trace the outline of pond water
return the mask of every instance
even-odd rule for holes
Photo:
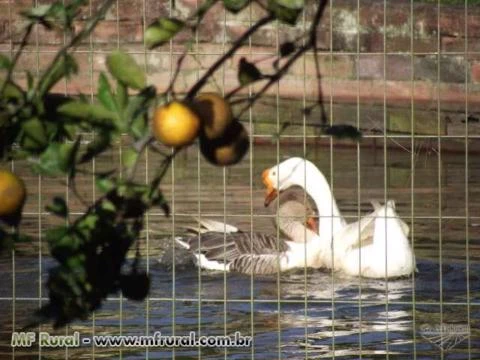
[[[194,330],[199,335],[230,335],[239,330],[244,336],[254,335],[253,346],[246,348],[178,348],[174,350],[162,348],[104,348],[85,346],[78,349],[41,349],[41,358],[109,358],[140,359],[148,358],[209,359],[287,359],[321,358],[364,359],[380,358],[401,359],[474,359],[480,357],[480,164],[471,154],[467,164],[465,153],[450,153],[438,148],[435,144],[418,141],[415,145],[424,149],[415,155],[405,146],[392,141],[385,153],[383,147],[348,147],[308,144],[306,157],[313,161],[329,179],[342,212],[350,222],[371,211],[370,200],[395,199],[399,215],[411,226],[410,238],[415,249],[418,271],[413,277],[388,281],[354,278],[317,270],[301,270],[277,276],[252,276],[205,272],[189,266],[176,266],[172,269],[161,265],[157,260],[174,236],[181,235],[194,216],[225,220],[247,231],[275,232],[271,209],[263,208],[263,191],[260,172],[287,156],[304,155],[304,146],[281,142],[279,146],[265,138],[264,144],[255,145],[250,156],[237,166],[226,170],[213,167],[200,158],[195,146],[177,158],[162,187],[171,205],[172,216],[166,219],[160,210],[152,210],[147,217],[148,228],[141,240],[145,263],[152,277],[152,287],[148,301],[135,303],[113,295],[91,319],[74,324],[56,333],[63,334],[78,331],[84,336],[113,334],[140,335],[161,331],[163,335],[185,335]],[[44,286],[49,268],[55,264],[47,255],[44,241],[41,236],[35,244],[23,245],[14,258],[0,258],[0,358],[11,357],[10,338],[12,329],[18,329],[27,323],[31,313],[47,295]],[[41,192],[31,193],[22,227],[25,231],[37,237],[55,221],[49,214],[37,212],[55,195],[66,195],[62,180],[40,180],[24,170],[29,188],[41,187]],[[88,200],[94,195],[92,177],[87,175],[77,180],[78,191]],[[138,173],[138,179],[146,179],[160,161],[158,155],[150,154]],[[96,169],[107,168],[119,160],[120,150],[96,160]],[[15,349],[14,358],[38,356],[39,348]],[[81,203],[70,193],[68,199],[73,211],[82,211]],[[438,329],[442,323],[441,338],[428,329]],[[412,159],[415,174],[412,180]],[[51,330],[48,325],[41,330]]]

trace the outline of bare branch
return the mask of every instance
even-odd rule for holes
[[[7,74],[6,78],[3,83],[0,92],[2,95],[8,83],[10,83],[12,80],[13,71],[17,62],[21,55],[25,46],[27,45],[28,41],[29,38],[33,29],[34,24],[30,23],[27,28],[23,37],[20,45],[13,59],[10,67]]]
[[[201,21],[209,10],[216,4],[218,0],[208,0],[198,8],[187,20],[187,22],[195,20],[194,24],[190,26],[190,28],[193,34],[197,31],[199,24],[200,26]],[[193,42],[193,38],[190,38],[185,46],[183,51],[177,62],[174,74],[166,91],[165,90],[165,94],[174,93],[174,86],[177,79],[179,75],[184,60],[188,54],[189,49]]]
[[[274,16],[270,14],[259,20],[251,27],[238,39],[235,42],[230,49],[211,66],[208,70],[192,87],[185,98],[192,100],[198,92],[205,85],[208,80],[224,62],[234,55],[236,52],[250,36],[263,26],[270,22],[274,20]]]
[[[99,21],[103,19],[106,13],[116,0],[106,0],[103,4],[98,10],[95,16],[92,17],[81,31],[76,35],[56,53],[56,55],[48,67],[44,72],[43,75],[37,85],[37,90],[39,90],[40,85],[44,82],[46,78],[60,59],[68,53],[69,49],[76,47],[83,39],[90,35],[97,25]]]
[[[309,32],[309,36],[307,42],[295,52],[279,70],[275,74],[271,75],[270,79],[254,96],[249,98],[247,106],[241,110],[238,116],[239,117],[245,113],[260,98],[269,90],[271,86],[278,82],[288,71],[293,64],[306,52],[312,49],[316,52],[317,34],[317,29],[327,4],[329,0],[321,0],[319,4],[316,12]],[[322,110],[322,120],[327,117]],[[321,100],[321,94],[318,99]]]

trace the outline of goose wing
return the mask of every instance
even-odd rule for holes
[[[409,234],[409,228],[408,224],[403,221],[396,213],[396,209],[395,202],[394,200],[388,200],[385,206],[387,206],[394,210],[395,215],[398,219],[402,231],[407,238]],[[380,211],[384,208],[383,207],[379,202],[375,200],[370,201],[375,211],[376,212]]]
[[[395,210],[395,204],[393,200],[389,200],[384,206],[375,201],[371,201],[374,208],[373,212],[363,217],[358,221],[347,225],[343,230],[340,235],[342,238],[342,243],[345,247],[358,248],[373,244],[374,240],[375,226],[375,222],[376,218],[385,216],[386,208],[390,208],[395,218],[398,222],[401,230],[405,236],[408,236],[409,230],[409,226],[399,217]]]
[[[334,240],[338,236],[342,241],[334,241],[335,244],[340,244],[345,249],[352,248],[356,248],[369,245],[373,243],[373,236],[375,228],[375,215],[377,212],[375,212],[366,216],[362,217],[359,221],[351,223],[345,226],[339,233],[334,236]]]
[[[230,270],[241,272],[247,274],[273,274],[281,271],[281,261],[285,258],[285,254],[273,253],[271,254],[245,254],[241,255],[233,260],[230,264]]]
[[[196,234],[202,233],[201,234],[209,232],[221,232],[232,233],[239,232],[239,229],[237,227],[221,222],[209,219],[203,219],[195,217],[196,222],[199,223],[197,227],[193,226],[189,226],[185,228],[191,233]]]
[[[212,232],[208,232],[196,237],[191,237],[185,241],[193,253],[202,254],[209,260],[218,261],[229,263],[240,258],[244,255],[251,257],[251,255],[273,255],[277,257],[279,253],[287,251],[289,247],[285,239],[279,238],[278,241],[276,236],[259,233],[244,233],[240,232],[234,233]]]

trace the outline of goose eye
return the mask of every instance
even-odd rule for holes
[[[276,176],[276,171],[272,171],[272,175],[271,173],[272,176]]]

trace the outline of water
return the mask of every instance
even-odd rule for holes
[[[165,268],[156,261],[174,235],[182,234],[184,226],[192,223],[192,215],[228,221],[246,230],[274,232],[271,209],[263,208],[263,190],[260,177],[261,171],[283,157],[303,154],[303,146],[282,144],[277,159],[276,146],[268,144],[254,146],[252,162],[248,158],[238,166],[224,171],[199,161],[195,146],[176,160],[174,171],[168,174],[162,187],[172,206],[173,217],[165,218],[160,210],[153,209],[148,217],[148,232],[142,236],[142,251],[153,281],[149,301],[137,303],[119,299],[118,294],[111,297],[92,319],[76,323],[58,333],[78,331],[84,336],[108,334],[141,335],[160,331],[164,334],[184,335],[195,330],[199,335],[254,334],[254,345],[248,348],[168,349],[151,348],[148,353],[151,358],[195,359],[199,356],[210,359],[244,359],[248,358],[269,359],[337,358],[356,359],[361,352],[364,359],[380,358],[403,359],[436,359],[442,356],[440,348],[427,338],[427,330],[441,324],[458,326],[454,332],[446,328],[443,359],[474,359],[480,357],[480,202],[480,164],[470,155],[466,180],[465,154],[441,152],[441,158],[435,148],[415,155],[415,173],[412,197],[411,170],[412,155],[406,148],[392,144],[385,162],[382,149],[334,147],[332,157],[329,147],[316,146],[307,156],[322,170],[332,184],[340,208],[350,221],[371,210],[370,200],[394,199],[400,215],[410,226],[419,271],[413,277],[388,281],[345,277],[325,271],[303,270],[277,276],[255,276],[202,272],[192,267]],[[48,270],[55,263],[48,257],[44,241],[41,237],[36,243],[21,246],[14,263],[9,256],[0,259],[0,358],[11,356],[10,335],[15,323],[16,330],[28,321],[30,313],[39,307],[39,296],[46,297],[44,286]],[[66,195],[61,179],[55,181],[42,179],[42,197],[31,191],[23,226],[23,231],[37,236],[55,221],[52,216],[38,213],[39,200],[43,208],[54,195]],[[41,350],[42,357],[79,359],[95,357],[145,359],[146,349],[84,348],[78,349]],[[86,174],[78,179],[77,186],[85,198],[92,199],[92,177]],[[96,161],[97,169],[106,169],[117,161],[120,153],[116,151]],[[28,358],[38,353],[38,346],[31,349],[16,349],[14,358]],[[21,168],[30,190],[38,186],[38,179]],[[83,205],[69,192],[69,202],[75,211],[81,211]],[[155,154],[148,154],[149,174],[160,160]],[[138,179],[145,179],[145,167],[138,170]],[[468,338],[461,338],[463,327],[469,330]],[[468,205],[466,200],[468,182]]]

